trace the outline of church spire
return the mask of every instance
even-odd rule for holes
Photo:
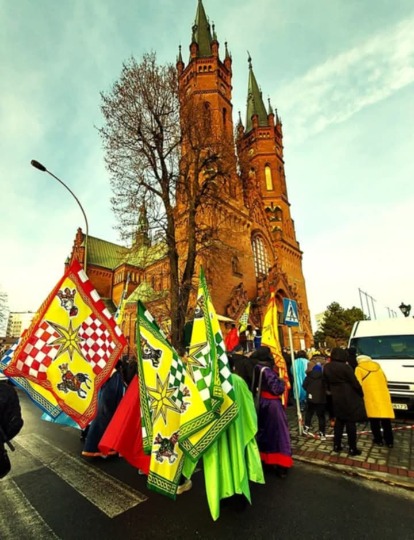
[[[140,209],[140,210],[137,228],[135,237],[135,241],[136,245],[141,246],[150,246],[151,244],[149,233],[149,223],[147,215],[145,206],[143,204]]]
[[[252,60],[249,53],[248,59],[249,67],[248,94],[247,101],[246,130],[248,133],[253,127],[253,117],[257,116],[258,125],[263,126],[268,126],[268,118],[266,108],[263,101],[262,94],[257,83],[252,66]]]
[[[198,44],[198,57],[210,57],[212,54],[211,44],[213,40],[209,23],[201,0],[199,0],[197,10],[195,21],[192,30],[192,42]]]

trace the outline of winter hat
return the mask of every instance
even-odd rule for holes
[[[366,355],[358,355],[356,358],[356,359],[359,365],[360,362],[368,361],[370,361],[373,359],[370,356]]]
[[[336,347],[332,349],[331,354],[331,361],[346,362],[348,361],[348,353],[346,350],[339,347]]]
[[[260,346],[251,354],[250,358],[258,362],[270,362],[274,363],[274,360],[269,347],[267,346]]]

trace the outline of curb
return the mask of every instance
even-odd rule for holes
[[[300,462],[314,465],[352,477],[357,477],[369,480],[412,491],[414,491],[414,482],[406,481],[403,480],[398,476],[387,473],[381,472],[370,473],[369,470],[362,469],[354,464],[351,466],[345,466],[338,463],[330,462],[293,453],[293,459]]]

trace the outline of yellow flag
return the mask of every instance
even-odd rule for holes
[[[282,355],[281,350],[278,333],[278,315],[275,294],[273,290],[271,293],[264,317],[261,344],[270,348],[274,358],[279,377],[285,381],[285,390],[282,398],[282,402],[286,407],[290,384],[286,363]]]

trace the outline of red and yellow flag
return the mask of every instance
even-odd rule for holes
[[[39,309],[31,325],[22,338],[10,363],[4,371],[7,376],[24,378],[39,385],[53,394],[60,408],[82,427],[86,427],[97,413],[97,397],[99,389],[109,377],[126,344],[126,340],[100,297],[78,262],[74,261]]]

